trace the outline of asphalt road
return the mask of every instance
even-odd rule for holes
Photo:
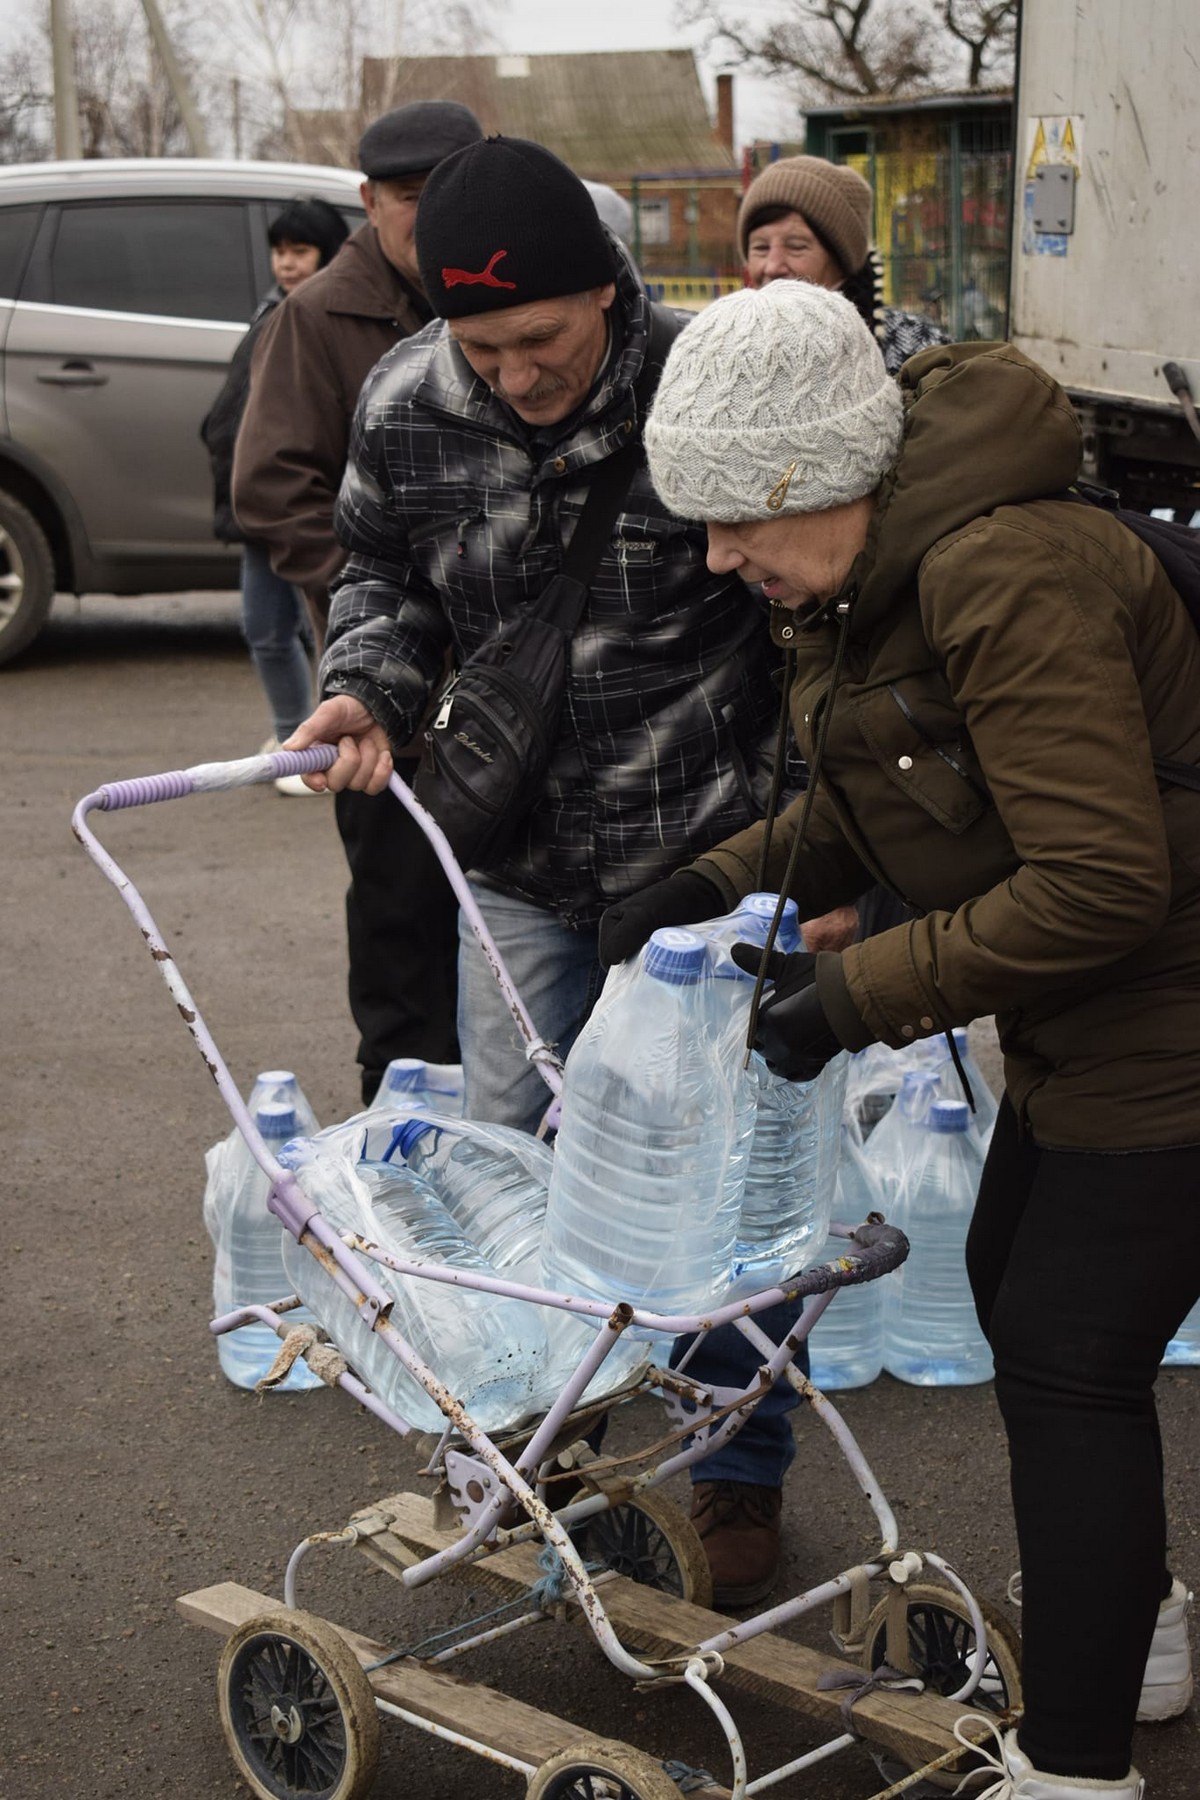
[[[217,1639],[178,1618],[176,1596],[227,1579],[277,1594],[294,1544],[392,1490],[422,1487],[413,1451],[336,1392],[255,1398],[224,1382],[207,1329],[212,1264],[200,1214],[204,1149],[228,1129],[227,1117],[124,906],[70,836],[72,804],[103,781],[249,753],[267,728],[227,595],[184,599],[60,602],[46,635],[20,664],[0,671],[3,745],[2,1120],[5,1405],[0,1426],[0,1507],[5,1524],[0,1600],[0,1793],[4,1800],[109,1800],[128,1795],[210,1800],[243,1792],[224,1746],[216,1706]],[[355,1109],[354,1035],[345,1009],[341,855],[328,802],[256,789],[99,818],[102,839],[143,891],[242,1087],[265,1065],[294,1067],[324,1123]],[[883,1379],[841,1403],[913,1546],[938,1550],[985,1596],[1000,1600],[1016,1562],[1003,1450],[991,1387],[929,1393]],[[728,1777],[721,1749],[690,1695],[633,1693],[579,1627],[546,1625],[481,1654],[470,1674],[573,1721]],[[796,1592],[871,1554],[872,1520],[823,1428],[807,1419],[787,1489],[787,1583]],[[394,1643],[411,1643],[494,1602],[446,1584],[410,1596],[350,1551],[310,1557],[300,1604]],[[521,1779],[390,1721],[376,1794],[389,1800],[520,1800]],[[1161,1378],[1174,1568],[1200,1584],[1200,1370]],[[1193,1800],[1200,1786],[1196,1714],[1137,1737],[1150,1800]],[[811,1740],[803,1720],[732,1696],[755,1770],[789,1759]],[[863,1800],[885,1784],[859,1748],[777,1790],[811,1800]],[[658,1435],[659,1417],[645,1404],[622,1421],[621,1438]],[[1076,1649],[1073,1620],[1062,1617],[1063,1659]],[[823,1620],[794,1628],[821,1645]]]

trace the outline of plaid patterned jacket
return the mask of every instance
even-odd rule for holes
[[[705,530],[667,514],[641,465],[591,583],[589,603],[573,638],[562,723],[543,795],[502,863],[481,872],[496,885],[558,912],[568,926],[593,922],[609,902],[653,882],[763,814],[767,794],[776,694],[765,604],[736,577],[713,577],[705,566]],[[447,649],[463,659],[537,595],[557,571],[586,496],[585,471],[621,446],[636,421],[633,387],[646,347],[649,312],[640,287],[628,269],[618,287],[618,349],[581,415],[564,422],[564,437],[537,446],[471,370],[440,321],[388,352],[369,377],[360,400],[338,511],[338,531],[350,554],[333,599],[321,691],[359,696],[398,745],[413,736],[442,673]]]

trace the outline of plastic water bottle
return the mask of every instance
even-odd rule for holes
[[[733,1089],[714,1028],[713,979],[705,941],[693,931],[665,927],[655,932],[639,959],[611,971],[603,995],[568,1056],[544,1236],[543,1263],[548,1285],[592,1299],[670,1313],[699,1314],[725,1292],[738,1216],[725,1174],[736,1126]]]
[[[398,1125],[387,1161],[401,1158],[433,1188],[461,1231],[494,1268],[507,1272],[538,1257],[548,1187],[555,1159],[549,1147],[529,1134],[505,1127],[457,1119],[451,1122],[411,1118]]]
[[[1200,1366],[1200,1300],[1183,1320],[1179,1329],[1168,1345],[1162,1360],[1164,1366]]]
[[[394,1297],[391,1322],[442,1383],[463,1402],[481,1428],[492,1432],[515,1425],[535,1410],[536,1396],[543,1383],[547,1349],[539,1308],[519,1300],[396,1272],[372,1261],[369,1270]],[[466,1238],[429,1184],[404,1163],[357,1162],[332,1153],[297,1163],[297,1176],[328,1222],[341,1231],[353,1231],[397,1257],[491,1275],[496,1271]],[[378,1334],[369,1330],[356,1308],[310,1252],[286,1234],[283,1254],[291,1280],[367,1387],[421,1430],[442,1431],[446,1417]]]
[[[872,1383],[882,1371],[884,1348],[884,1305],[887,1277],[840,1290],[815,1324],[808,1338],[811,1379],[818,1388],[832,1390],[856,1388]],[[834,1216],[843,1223],[860,1224],[870,1213],[882,1210],[882,1193],[876,1174],[864,1153],[855,1126],[848,1120],[842,1127]],[[844,1254],[849,1247],[844,1239],[829,1238],[816,1260],[823,1262]]]
[[[731,1184],[742,1189],[730,1283],[725,1299],[745,1296],[776,1285],[811,1261],[827,1230],[831,1208],[837,1144],[829,1145],[831,1107],[840,1111],[839,1071],[809,1083],[794,1083],[774,1075],[756,1052],[745,1072],[741,1069],[754,977],[735,965],[728,952],[739,941],[764,947],[778,904],[778,894],[762,892],[747,895],[732,913],[694,927],[709,943],[714,962],[716,1004],[727,1012],[729,1024],[720,1028],[725,1059],[734,1081],[738,1121],[729,1167]],[[790,953],[802,948],[796,902],[787,900],[776,941],[781,952]]]
[[[943,1097],[941,1078],[936,1069],[928,1067],[906,1071],[894,1102],[888,1113],[876,1126],[865,1146],[865,1154],[875,1173],[883,1195],[883,1209],[889,1220],[898,1194],[925,1142],[923,1128],[933,1103]]]
[[[414,1110],[434,1111],[449,1116],[461,1116],[464,1092],[462,1065],[440,1065],[413,1058],[397,1058],[388,1063],[369,1111],[374,1112],[410,1107]]]
[[[893,1205],[891,1219],[909,1237],[910,1256],[893,1276],[885,1311],[885,1368],[895,1377],[915,1385],[966,1385],[991,1379],[992,1355],[978,1324],[965,1269],[965,1243],[984,1162],[977,1139],[970,1130],[970,1113],[965,1101],[938,1101],[931,1106],[922,1134],[923,1144]]]
[[[215,1317],[247,1304],[274,1302],[296,1291],[284,1266],[283,1244],[288,1235],[266,1205],[271,1183],[254,1159],[238,1130],[206,1154],[208,1177],[203,1212],[216,1249],[213,1291]],[[216,1339],[220,1367],[229,1380],[241,1388],[252,1389],[272,1366],[282,1342],[270,1326],[255,1321]],[[268,1101],[257,1108],[254,1121],[270,1152],[278,1157],[283,1145],[296,1136],[299,1120],[295,1105]],[[323,1385],[302,1359],[298,1359],[276,1391],[299,1391]],[[254,1092],[297,1086],[294,1076],[279,1070],[260,1076]],[[288,1324],[312,1323],[312,1315],[300,1309],[287,1314]]]

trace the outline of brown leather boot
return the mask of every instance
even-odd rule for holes
[[[757,1603],[769,1594],[777,1579],[780,1556],[782,1489],[748,1483],[726,1480],[694,1483],[691,1520],[701,1538],[712,1573],[715,1604],[737,1609]]]

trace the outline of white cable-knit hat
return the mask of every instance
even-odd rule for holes
[[[734,523],[825,510],[871,494],[897,456],[902,434],[902,404],[898,387],[886,371],[880,349],[854,306],[839,294],[807,283],[786,280],[723,297],[704,309],[674,340],[644,433],[650,473],[660,497],[673,513],[689,519]]]

